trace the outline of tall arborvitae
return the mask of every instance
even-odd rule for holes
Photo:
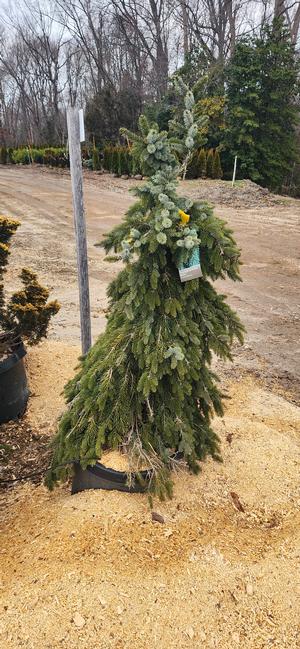
[[[107,145],[104,147],[103,154],[103,166],[105,170],[110,171],[111,169],[111,146]]]
[[[194,179],[198,178],[200,174],[199,165],[199,151],[195,150],[189,160],[186,171],[185,177],[188,179]]]
[[[221,179],[223,175],[223,172],[221,164],[220,155],[218,149],[216,149],[214,155],[213,160],[212,175],[214,179]]]
[[[289,32],[284,26],[283,20],[276,20],[272,26],[267,26],[264,32],[262,40],[258,44],[262,77],[259,120],[260,124],[258,144],[258,166],[262,179],[262,183],[271,189],[277,191],[281,189],[299,157],[298,149],[299,147],[296,135],[296,127],[299,122],[299,105],[298,101],[299,87],[299,58],[291,41]]]
[[[3,164],[7,164],[8,158],[8,152],[6,146],[1,146],[0,153],[0,163]]]
[[[259,61],[254,47],[250,39],[244,39],[237,43],[233,57],[227,69],[227,103],[225,139],[226,145],[232,156],[238,155],[240,173],[245,177],[248,177],[255,181],[259,181],[261,177],[257,167],[257,151],[259,122],[258,109],[260,89],[260,76]]]
[[[298,120],[299,110],[295,99],[298,92],[298,76],[299,64],[296,58],[294,45],[292,45],[288,31],[284,28],[284,23],[281,18],[265,28],[260,39],[244,39],[237,44],[234,55],[227,69],[227,98],[225,142],[233,157],[238,156],[239,168],[243,176],[259,182],[274,190],[280,190],[292,168],[297,157],[297,143],[295,135],[295,126]]]
[[[119,148],[118,146],[118,153],[119,159],[118,172],[120,176],[125,174],[128,175],[130,174],[130,166],[129,151],[128,147],[124,146],[120,146]]]
[[[214,157],[214,153],[213,149],[210,149],[208,152],[207,156],[206,167],[206,173],[207,177],[212,178],[213,176],[213,167]]]
[[[112,146],[111,161],[111,170],[113,174],[119,175],[119,148],[118,146],[114,146],[113,148]]]
[[[108,288],[109,306],[107,328],[81,362],[79,371],[66,387],[65,392],[68,408],[62,417],[54,444],[52,467],[47,480],[49,487],[57,480],[68,478],[73,465],[60,466],[77,459],[83,468],[100,458],[104,449],[122,447],[139,466],[148,465],[154,472],[149,488],[162,497],[172,489],[170,474],[174,450],[180,451],[188,466],[195,471],[199,469],[197,461],[209,456],[219,459],[218,438],[211,425],[213,413],[222,414],[222,397],[215,372],[210,367],[213,356],[230,359],[233,339],[242,340],[242,326],[237,316],[227,304],[223,295],[218,293],[214,283],[217,278],[239,280],[239,252],[230,230],[203,201],[188,199],[177,194],[178,155],[184,167],[194,148],[199,146],[197,122],[194,118],[194,98],[181,81],[177,90],[185,93],[184,126],[172,123],[171,133],[161,131],[142,116],[139,121],[140,135],[126,133],[149,178],[145,184],[134,189],[137,201],[128,211],[123,221],[106,236],[103,245],[107,253],[114,251],[117,259],[123,259],[125,266]],[[200,254],[202,277],[181,283],[178,269]]]
[[[11,147],[9,147],[7,151],[7,162],[11,163],[12,165],[14,162],[13,155],[14,149]]]
[[[199,175],[202,179],[203,178],[206,176],[207,170],[207,166],[206,153],[205,149],[202,148],[199,153],[199,159],[198,163],[199,171]]]
[[[99,151],[97,147],[95,145],[93,148],[93,155],[92,159],[93,163],[93,170],[96,171],[101,169],[101,164],[100,160]]]

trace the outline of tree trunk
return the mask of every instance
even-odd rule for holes
[[[181,12],[182,16],[183,36],[183,41],[184,57],[186,61],[186,59],[189,52],[189,42],[188,21],[188,14],[187,9],[186,0],[181,0]]]

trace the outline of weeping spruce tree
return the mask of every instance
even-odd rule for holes
[[[239,280],[239,252],[230,230],[205,203],[178,196],[176,192],[178,175],[186,168],[194,149],[201,145],[198,135],[201,125],[194,116],[194,96],[181,81],[177,80],[175,85],[184,98],[182,121],[170,123],[170,132],[161,131],[142,116],[139,123],[140,135],[125,133],[133,143],[133,153],[140,158],[149,179],[145,184],[134,189],[137,201],[128,211],[123,221],[106,236],[102,245],[107,253],[115,253],[107,259],[123,259],[125,267],[108,287],[109,307],[107,326],[87,355],[81,361],[78,373],[66,386],[65,393],[69,408],[61,418],[54,444],[52,468],[48,476],[48,486],[67,478],[72,470],[71,460],[78,460],[83,468],[100,458],[104,449],[115,449],[121,446],[128,454],[131,466],[153,468],[149,490],[163,497],[172,493],[171,471],[174,461],[171,456],[178,450],[190,469],[197,472],[199,468],[198,461],[209,455],[220,460],[217,436],[210,425],[213,413],[222,414],[222,398],[217,377],[210,367],[213,354],[225,359],[231,359],[231,346],[234,338],[242,340],[243,328],[238,318],[212,284],[218,277]],[[178,268],[185,264],[200,251],[202,277],[181,283]]]

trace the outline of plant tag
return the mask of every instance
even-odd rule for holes
[[[201,267],[200,262],[200,255],[199,248],[195,248],[192,253],[188,261],[184,264],[179,267],[179,273],[181,282],[189,281],[190,280],[201,277],[202,275]]]
[[[79,119],[80,137],[80,142],[84,142],[85,140],[85,133],[84,116],[83,109],[79,109]]]

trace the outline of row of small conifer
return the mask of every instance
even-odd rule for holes
[[[103,168],[111,173],[120,176],[125,175],[132,176],[143,173],[140,163],[131,155],[130,147],[118,145],[106,145],[103,150],[103,160],[100,159],[100,153],[98,148],[94,147],[91,153],[88,149],[82,151],[83,164],[89,168],[96,170]],[[24,147],[17,149],[7,148],[3,145],[0,149],[0,163],[29,164],[32,162],[52,166],[69,167],[69,158],[65,148],[61,147],[38,148],[30,147]],[[218,149],[212,149],[206,150],[203,148],[194,152],[187,169],[186,177],[189,179],[198,178],[222,178],[223,174],[220,157]]]
[[[194,178],[210,178],[219,179],[223,177],[223,172],[221,163],[220,156],[218,149],[211,149],[207,150],[203,148],[195,151],[189,164],[187,169],[187,173],[186,177],[191,179]]]
[[[65,148],[63,147],[32,147],[8,148],[5,146],[0,147],[0,164],[21,164],[25,165],[33,163],[51,166],[62,167],[69,167],[69,158]]]
[[[121,176],[124,175],[131,175],[142,174],[142,170],[140,164],[133,158],[129,147],[118,145],[108,145],[104,147],[103,156],[103,168],[111,173]],[[223,172],[219,153],[218,149],[212,149],[206,150],[203,148],[194,152],[191,160],[188,166],[186,178],[212,178],[219,179],[223,177]]]
[[[142,173],[141,167],[138,161],[134,159],[128,146],[115,145],[108,145],[104,147],[103,154],[103,168],[111,173],[121,176],[126,175],[133,176]]]

